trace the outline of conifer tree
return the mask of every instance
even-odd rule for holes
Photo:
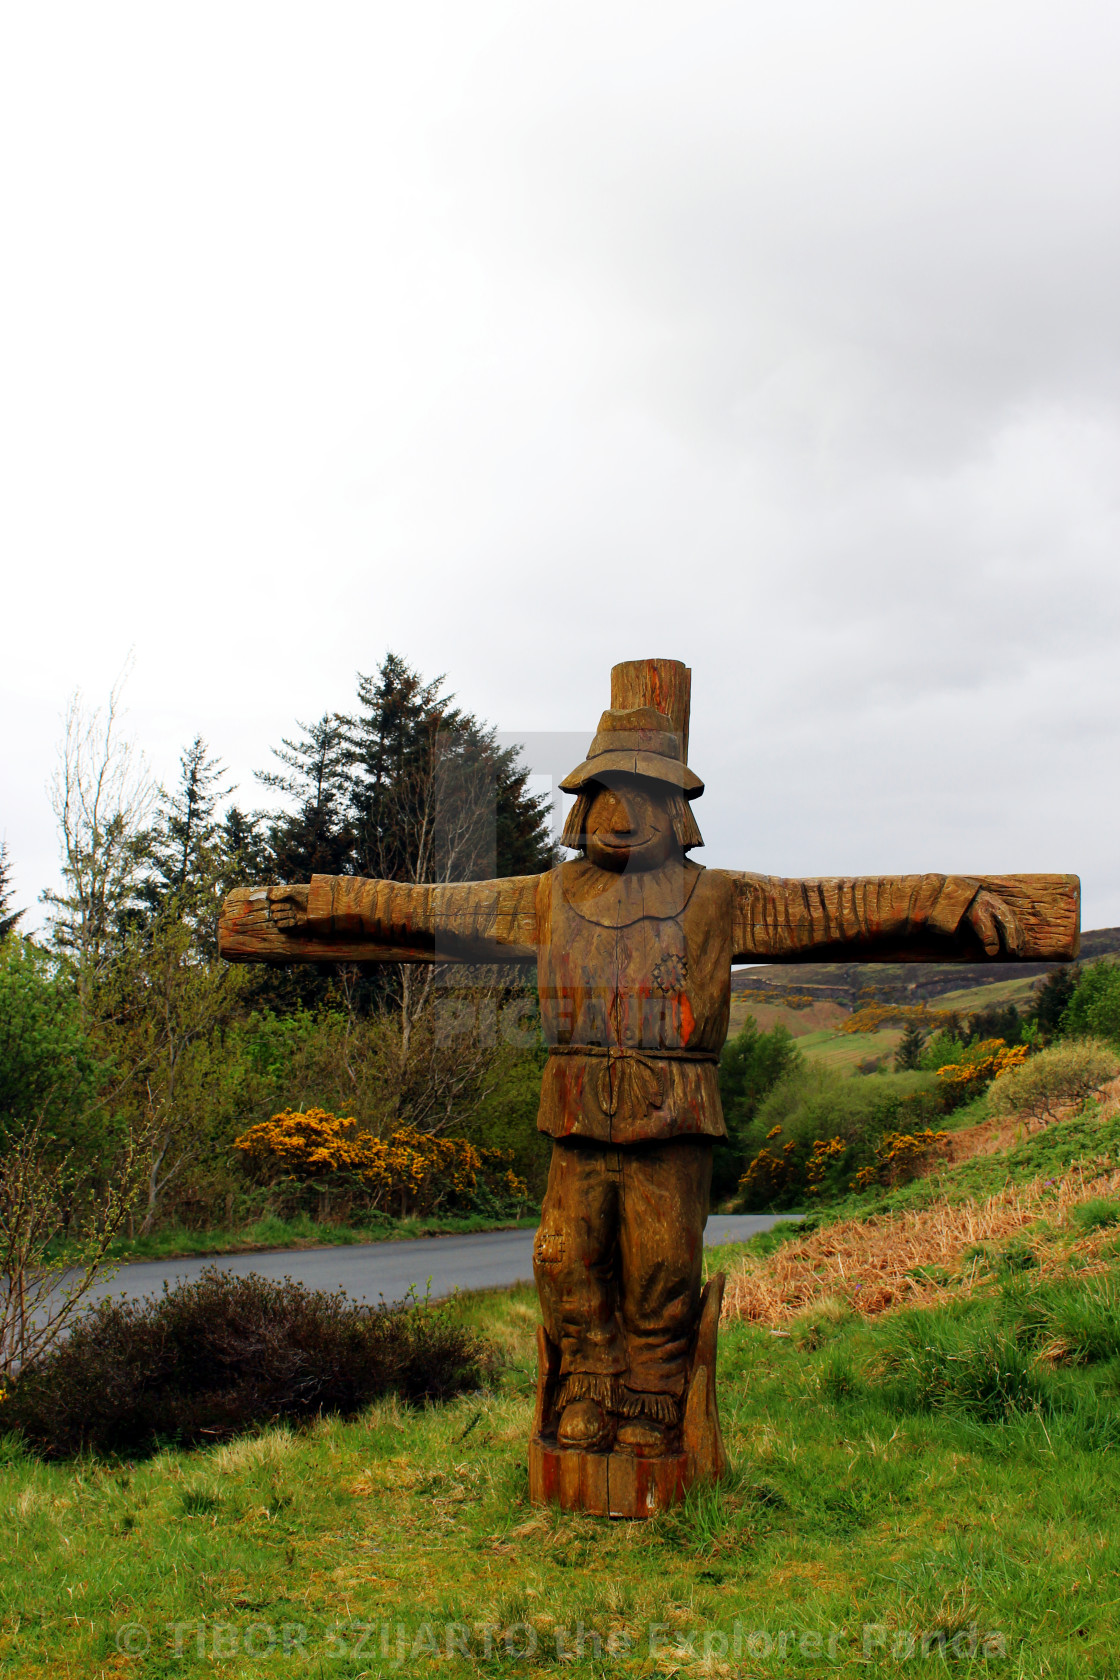
[[[351,818],[350,751],[345,718],[328,712],[312,725],[297,724],[303,734],[296,740],[285,738],[273,754],[286,768],[286,774],[270,770],[256,773],[256,779],[265,786],[284,793],[297,802],[297,810],[274,818],[268,832],[274,878],[283,881],[308,880],[313,873],[338,874],[351,872],[355,838]]]
[[[911,1071],[919,1068],[921,1054],[926,1035],[917,1023],[912,1020],[907,1022],[895,1054],[895,1068],[900,1071]]]
[[[356,835],[355,864],[359,874],[405,880],[448,880],[532,872],[549,867],[554,860],[547,801],[528,792],[528,772],[520,765],[516,748],[498,746],[495,731],[458,707],[443,691],[444,677],[427,682],[397,654],[389,653],[374,676],[359,676],[357,715],[348,723],[353,765],[352,797]]]
[[[21,917],[25,914],[24,910],[13,911],[11,907],[14,894],[11,882],[11,867],[5,842],[0,840],[0,941],[6,939],[14,930]]]
[[[193,926],[208,953],[216,949],[216,923],[223,877],[222,826],[217,814],[218,803],[232,790],[218,786],[226,774],[219,760],[209,757],[206,742],[197,735],[181,756],[179,781],[172,790],[161,789],[149,843],[149,873],[142,893],[151,919],[183,919]]]
[[[270,884],[279,880],[269,840],[264,828],[265,818],[261,812],[246,813],[234,803],[228,808],[221,824],[219,839],[221,858],[221,888],[223,896],[237,886]]]
[[[1063,1018],[1074,992],[1078,966],[1072,964],[1051,970],[1037,991],[1031,1013],[1045,1042],[1060,1037],[1063,1029]]]

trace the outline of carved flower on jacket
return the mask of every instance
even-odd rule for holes
[[[652,976],[655,986],[665,994],[678,993],[685,987],[688,974],[687,959],[682,955],[672,953],[661,956],[653,967]]]

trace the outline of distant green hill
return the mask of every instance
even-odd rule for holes
[[[735,971],[732,978],[733,993],[754,992],[777,1004],[791,997],[819,1002],[832,1001],[853,1009],[874,998],[884,1002],[918,1002],[978,988],[993,988],[987,1001],[996,1002],[996,988],[1013,996],[1026,990],[1023,981],[1036,982],[1060,964],[1051,963],[958,963],[872,964],[795,964],[765,965]],[[1120,959],[1120,927],[1082,933],[1079,963],[1108,956]]]

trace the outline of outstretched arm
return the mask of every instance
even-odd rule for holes
[[[311,884],[235,890],[225,901],[219,926],[219,952],[226,960],[288,962],[311,961],[510,961],[533,957],[537,940],[536,897],[540,876],[512,877],[483,882],[434,886],[341,876],[313,876]]]
[[[1079,884],[1076,876],[1044,875],[979,878],[937,874],[802,880],[728,872],[734,888],[733,961],[861,960],[916,961],[962,957],[1013,960],[1067,959],[1076,955],[1078,943]]]

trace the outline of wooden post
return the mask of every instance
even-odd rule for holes
[[[559,1383],[560,1352],[542,1327],[537,1332],[538,1374],[534,1421],[529,1448],[530,1503],[618,1518],[643,1519],[681,1500],[693,1483],[717,1481],[726,1474],[728,1462],[722,1439],[715,1389],[718,1326],[727,1275],[719,1272],[703,1288],[684,1401],[680,1447],[648,1457],[618,1450],[585,1451],[561,1445],[556,1438],[555,1396]]]
[[[628,710],[643,706],[653,706],[671,719],[674,731],[681,736],[684,758],[687,763],[690,707],[691,669],[679,661],[666,659],[643,659],[616,664],[611,670],[611,709]]]
[[[659,1145],[684,1131],[721,1135],[714,1071],[687,1064],[716,1062],[725,1026],[732,962],[963,960],[1067,960],[1076,955],[1080,889],[1073,875],[860,877],[802,881],[721,870],[692,872],[680,836],[666,854],[667,825],[645,817],[633,843],[614,829],[618,805],[595,801],[586,825],[597,846],[546,876],[449,885],[318,877],[308,886],[238,888],[224,901],[218,951],[231,962],[475,962],[536,957],[543,1030],[551,1053],[538,1124],[556,1139],[577,1138],[589,1153]],[[589,1410],[575,1390],[561,1411],[560,1351],[543,1328],[538,1332],[538,1388],[529,1458],[530,1500],[601,1515],[642,1518],[679,1500],[693,1483],[718,1479],[727,1470],[714,1389],[722,1278],[716,1276],[701,1294],[680,1417],[636,1388],[631,1399],[607,1385]],[[678,745],[687,767],[691,671],[676,659],[641,659],[618,663],[611,671],[610,708],[595,752],[564,780],[573,790],[595,785],[595,763],[644,782],[648,798],[682,787],[691,798],[702,790],[699,778],[677,763]],[[589,1215],[568,1188],[538,1239],[538,1288],[547,1303],[552,1265],[579,1265],[564,1245]],[[658,1244],[658,1231],[643,1232],[652,1260],[688,1278],[691,1253],[674,1226]],[[614,1310],[623,1280],[618,1273],[587,1299],[589,1334]],[[619,1244],[619,1214],[604,1211],[594,1246],[604,1254]],[[675,739],[650,717],[625,716],[647,708],[662,714]],[[679,1196],[694,1198],[697,1183],[681,1170]],[[635,1176],[645,1170],[645,1154],[634,1150]],[[629,746],[610,752],[611,733]],[[591,1378],[583,1363],[569,1374]]]

